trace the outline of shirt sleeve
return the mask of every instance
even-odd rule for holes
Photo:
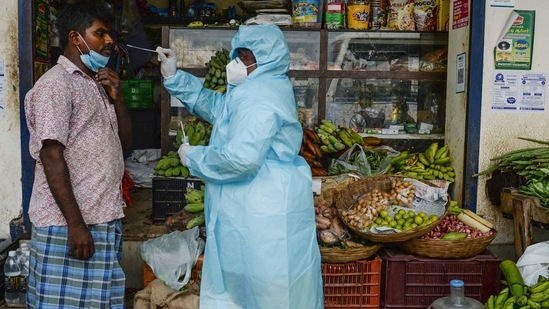
[[[30,145],[29,145],[31,156],[38,160],[43,141],[48,139],[55,140],[66,146],[68,139],[72,107],[70,89],[65,82],[57,81],[47,80],[36,84],[26,97],[25,102],[25,107],[27,120],[30,133]]]

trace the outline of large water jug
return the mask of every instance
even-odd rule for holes
[[[427,309],[483,309],[484,305],[480,302],[474,299],[464,296],[464,282],[461,280],[450,280],[450,296],[440,298],[434,301]]]

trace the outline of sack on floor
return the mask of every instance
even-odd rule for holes
[[[193,281],[182,291],[178,291],[171,288],[164,284],[164,282],[158,279],[156,279],[151,282],[142,290],[135,294],[133,304],[133,309],[199,309],[199,288],[198,283]]]

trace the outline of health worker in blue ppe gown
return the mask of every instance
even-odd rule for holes
[[[203,179],[206,185],[205,208],[207,237],[203,265],[199,307],[207,309],[224,308],[266,309],[310,309],[323,308],[323,299],[320,255],[316,236],[311,171],[305,160],[298,154],[302,140],[302,128],[298,119],[292,84],[287,75],[290,63],[290,52],[282,32],[277,26],[271,25],[241,26],[232,40],[231,61],[226,68],[229,87],[226,94],[203,88],[201,80],[181,70],[176,70],[176,57],[173,50],[158,48],[164,85],[170,94],[180,100],[191,113],[211,123],[213,127],[208,147],[182,145],[178,152],[182,161],[194,176]]]

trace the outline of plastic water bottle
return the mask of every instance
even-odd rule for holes
[[[20,282],[20,288],[19,303],[22,304],[26,304],[27,293],[28,285],[29,265],[30,251],[28,247],[27,248],[23,250],[24,255],[21,257],[22,259],[20,263],[21,267]]]
[[[484,305],[480,302],[474,299],[464,296],[464,282],[461,280],[450,280],[450,296],[440,298],[434,301],[427,309],[483,309]]]
[[[18,263],[15,250],[9,251],[9,255],[5,262],[4,266],[5,286],[5,301],[7,305],[15,305],[20,304],[20,277],[21,271],[19,263]]]

